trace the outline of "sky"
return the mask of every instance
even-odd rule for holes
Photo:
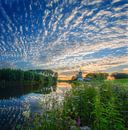
[[[58,72],[62,75],[70,75],[76,72],[81,68],[85,73],[88,72],[102,71],[109,72],[121,71],[128,72],[128,8],[128,4],[127,0],[0,0],[0,68],[18,68],[26,70],[29,69],[52,69]]]

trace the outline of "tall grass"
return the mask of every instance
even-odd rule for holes
[[[76,126],[77,130],[78,129],[83,126],[88,126],[92,128],[90,129],[97,130],[125,130],[126,127],[128,127],[127,125],[128,115],[127,117],[128,107],[128,86],[124,84],[120,84],[113,82],[108,82],[104,81],[100,82],[96,81],[94,82],[86,83],[82,83],[78,82],[72,85],[73,87],[71,90],[66,93],[65,94],[63,102],[59,102],[57,97],[53,97],[53,96],[46,101],[45,101],[43,105],[45,109],[44,113],[40,116],[37,116],[31,123],[35,122],[33,130],[34,129],[51,130],[69,130],[71,126]],[[50,102],[50,106],[48,105]]]

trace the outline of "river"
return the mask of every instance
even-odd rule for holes
[[[8,89],[9,90],[5,89],[1,90],[0,95],[0,130],[3,130],[10,129],[15,126],[15,124],[24,122],[25,117],[28,116],[33,113],[38,113],[42,112],[42,107],[40,104],[40,102],[52,96],[57,96],[57,100],[62,100],[65,92],[71,89],[71,85],[69,83],[63,82],[58,82],[56,85],[56,86],[45,87],[39,90],[32,87],[20,87]]]

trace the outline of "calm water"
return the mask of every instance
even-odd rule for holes
[[[42,111],[43,110],[41,104],[40,106],[40,102],[49,96],[56,95],[60,98],[57,99],[59,100],[63,99],[63,96],[65,92],[71,88],[71,85],[67,83],[58,83],[54,86],[41,87],[25,86],[13,87],[7,88],[9,89],[4,88],[0,90],[0,130],[9,130],[13,128],[16,124],[21,124],[25,121],[26,117],[28,117],[32,115],[34,113],[41,113]]]

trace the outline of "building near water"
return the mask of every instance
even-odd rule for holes
[[[76,80],[81,81],[83,81],[82,71],[80,70],[76,76]]]

